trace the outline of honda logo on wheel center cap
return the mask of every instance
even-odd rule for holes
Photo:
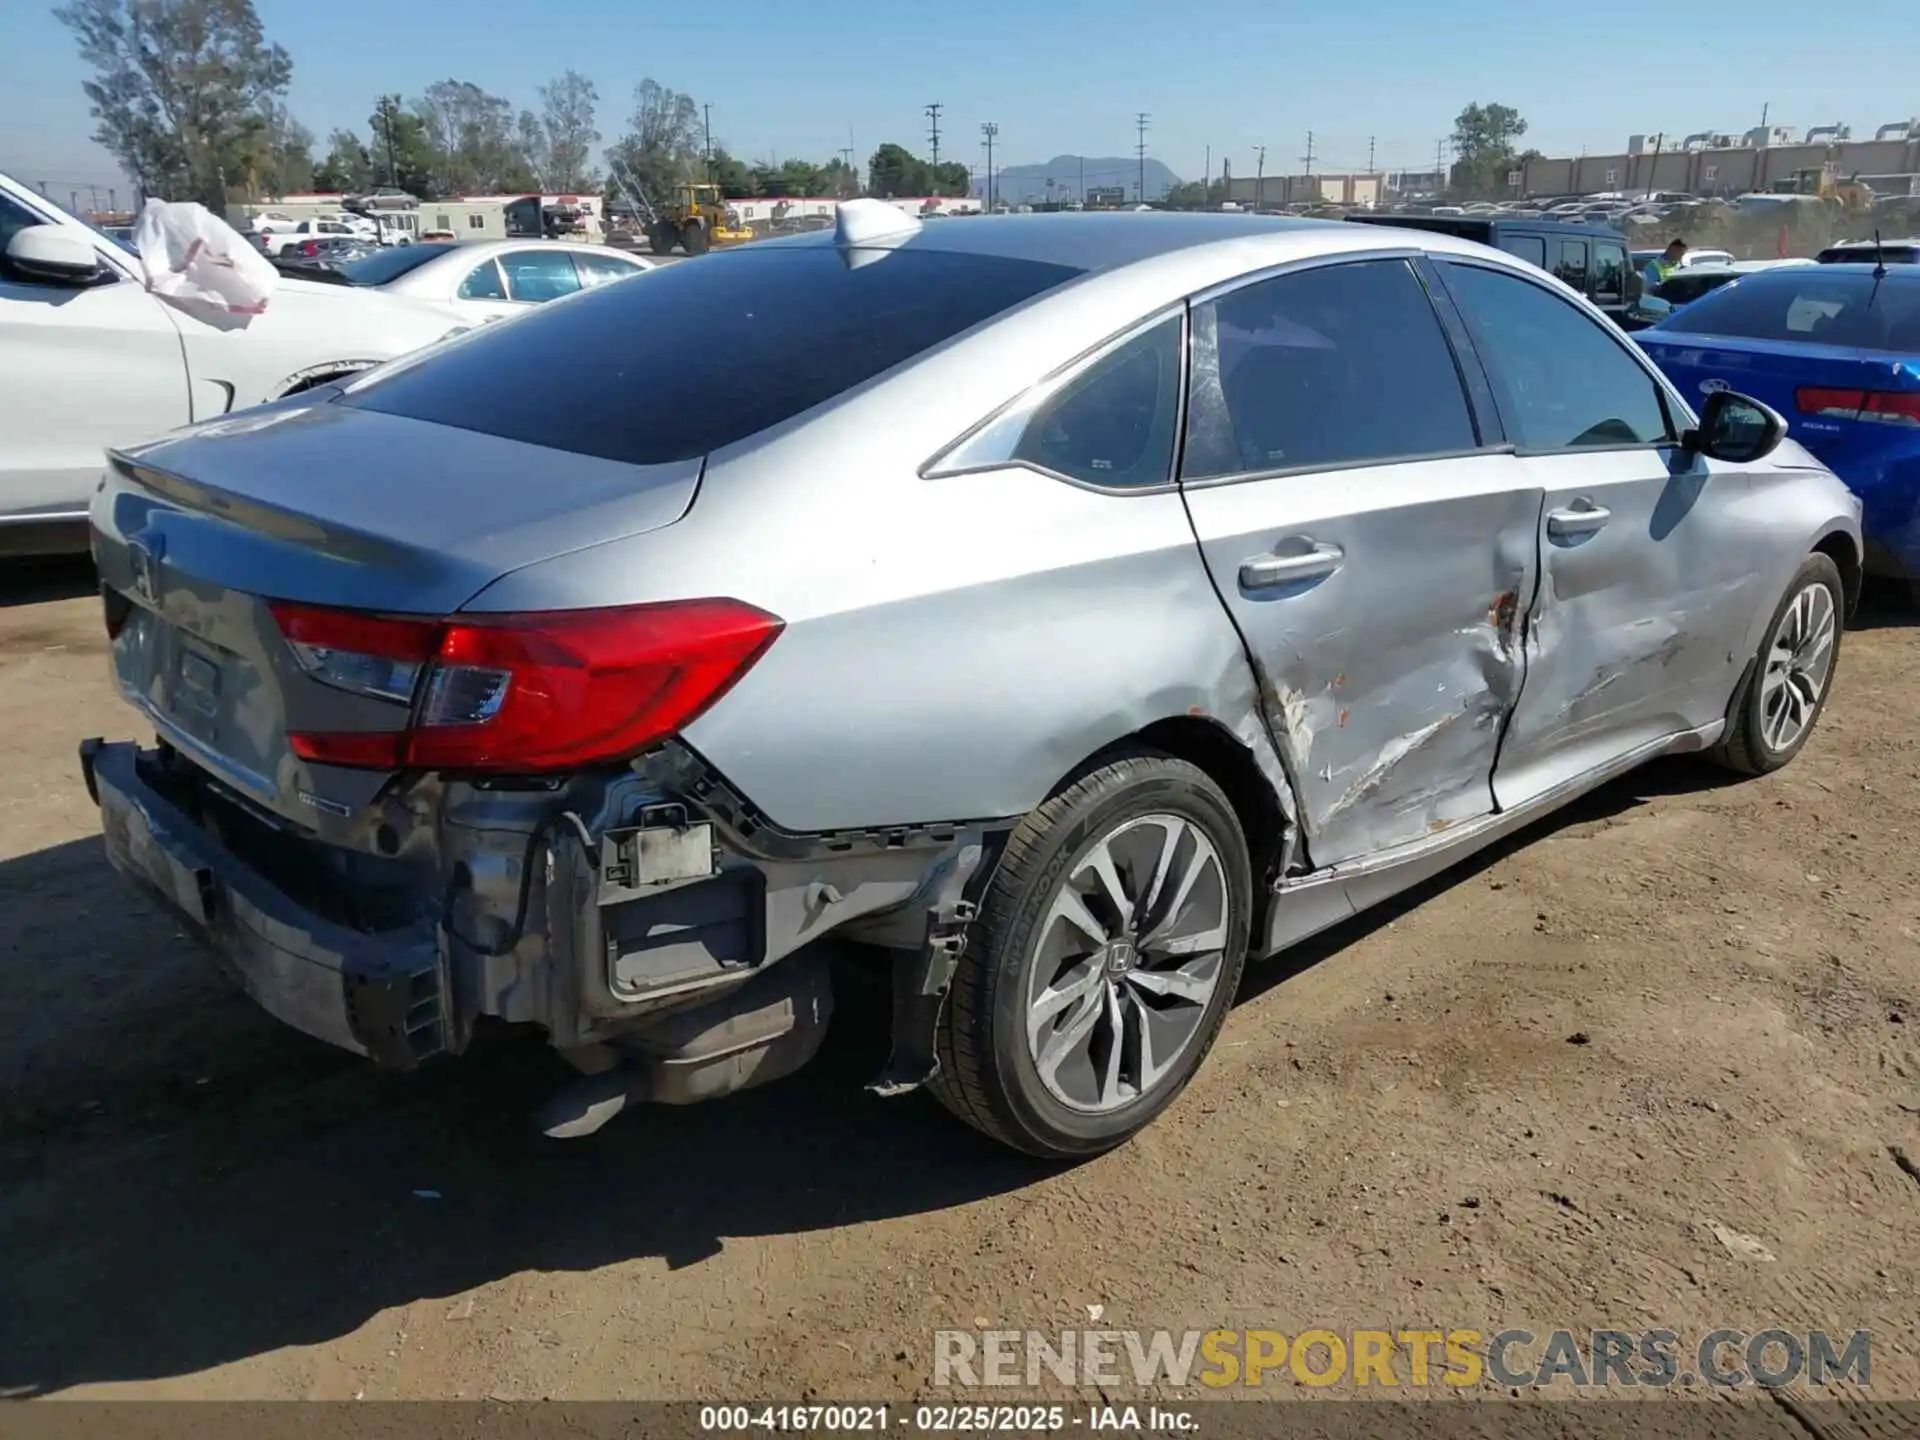
[[[1109,974],[1120,975],[1132,969],[1138,957],[1134,943],[1128,939],[1120,939],[1110,943],[1107,949],[1105,968]]]

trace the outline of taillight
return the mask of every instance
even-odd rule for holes
[[[571,769],[630,756],[687,725],[731,687],[773,642],[784,622],[740,601],[715,598],[612,609],[439,619],[377,615],[278,603],[270,607],[298,662],[315,679],[339,689],[411,705],[407,728],[392,731],[300,732],[287,737],[295,754],[312,761],[361,768],[408,768],[525,773]]]
[[[319,252],[319,247],[317,242],[310,240],[301,243],[300,248],[302,255],[309,257],[316,256]]]
[[[1802,413],[1888,424],[1920,427],[1920,393],[1867,391],[1859,389],[1804,387],[1796,390],[1796,406]]]

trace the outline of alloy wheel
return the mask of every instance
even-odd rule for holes
[[[1201,1031],[1222,974],[1232,905],[1226,872],[1213,842],[1192,822],[1164,813],[1130,819],[1094,843],[1073,863],[1037,929],[1026,1017],[1030,1053],[1043,1086],[1056,1101],[1081,1113],[1107,1114],[1148,1094],[1171,1073]]]
[[[1782,614],[1767,655],[1761,682],[1760,732],[1766,744],[1777,753],[1793,746],[1810,726],[1830,678],[1838,621],[1832,593],[1827,585],[1816,582],[1803,587]]]

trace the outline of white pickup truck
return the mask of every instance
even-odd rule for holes
[[[472,323],[448,307],[374,291],[281,278],[263,314],[246,319],[203,319],[149,293],[136,255],[33,191],[0,173],[0,556],[84,547],[87,506],[102,469],[102,451],[342,378],[456,334]]]

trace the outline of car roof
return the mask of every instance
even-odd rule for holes
[[[1252,239],[1275,241],[1284,258],[1382,249],[1381,227],[1245,213],[1125,212],[1080,212],[1076,213],[966,217],[965,222],[922,229],[896,241],[882,242],[889,248],[988,256],[1068,266],[1088,272],[1111,270],[1171,254]],[[1484,254],[1484,247],[1446,232],[1394,226],[1400,238],[1394,246],[1448,253]],[[837,243],[834,231],[829,229],[761,241],[730,253],[772,252],[782,249],[830,247]]]

